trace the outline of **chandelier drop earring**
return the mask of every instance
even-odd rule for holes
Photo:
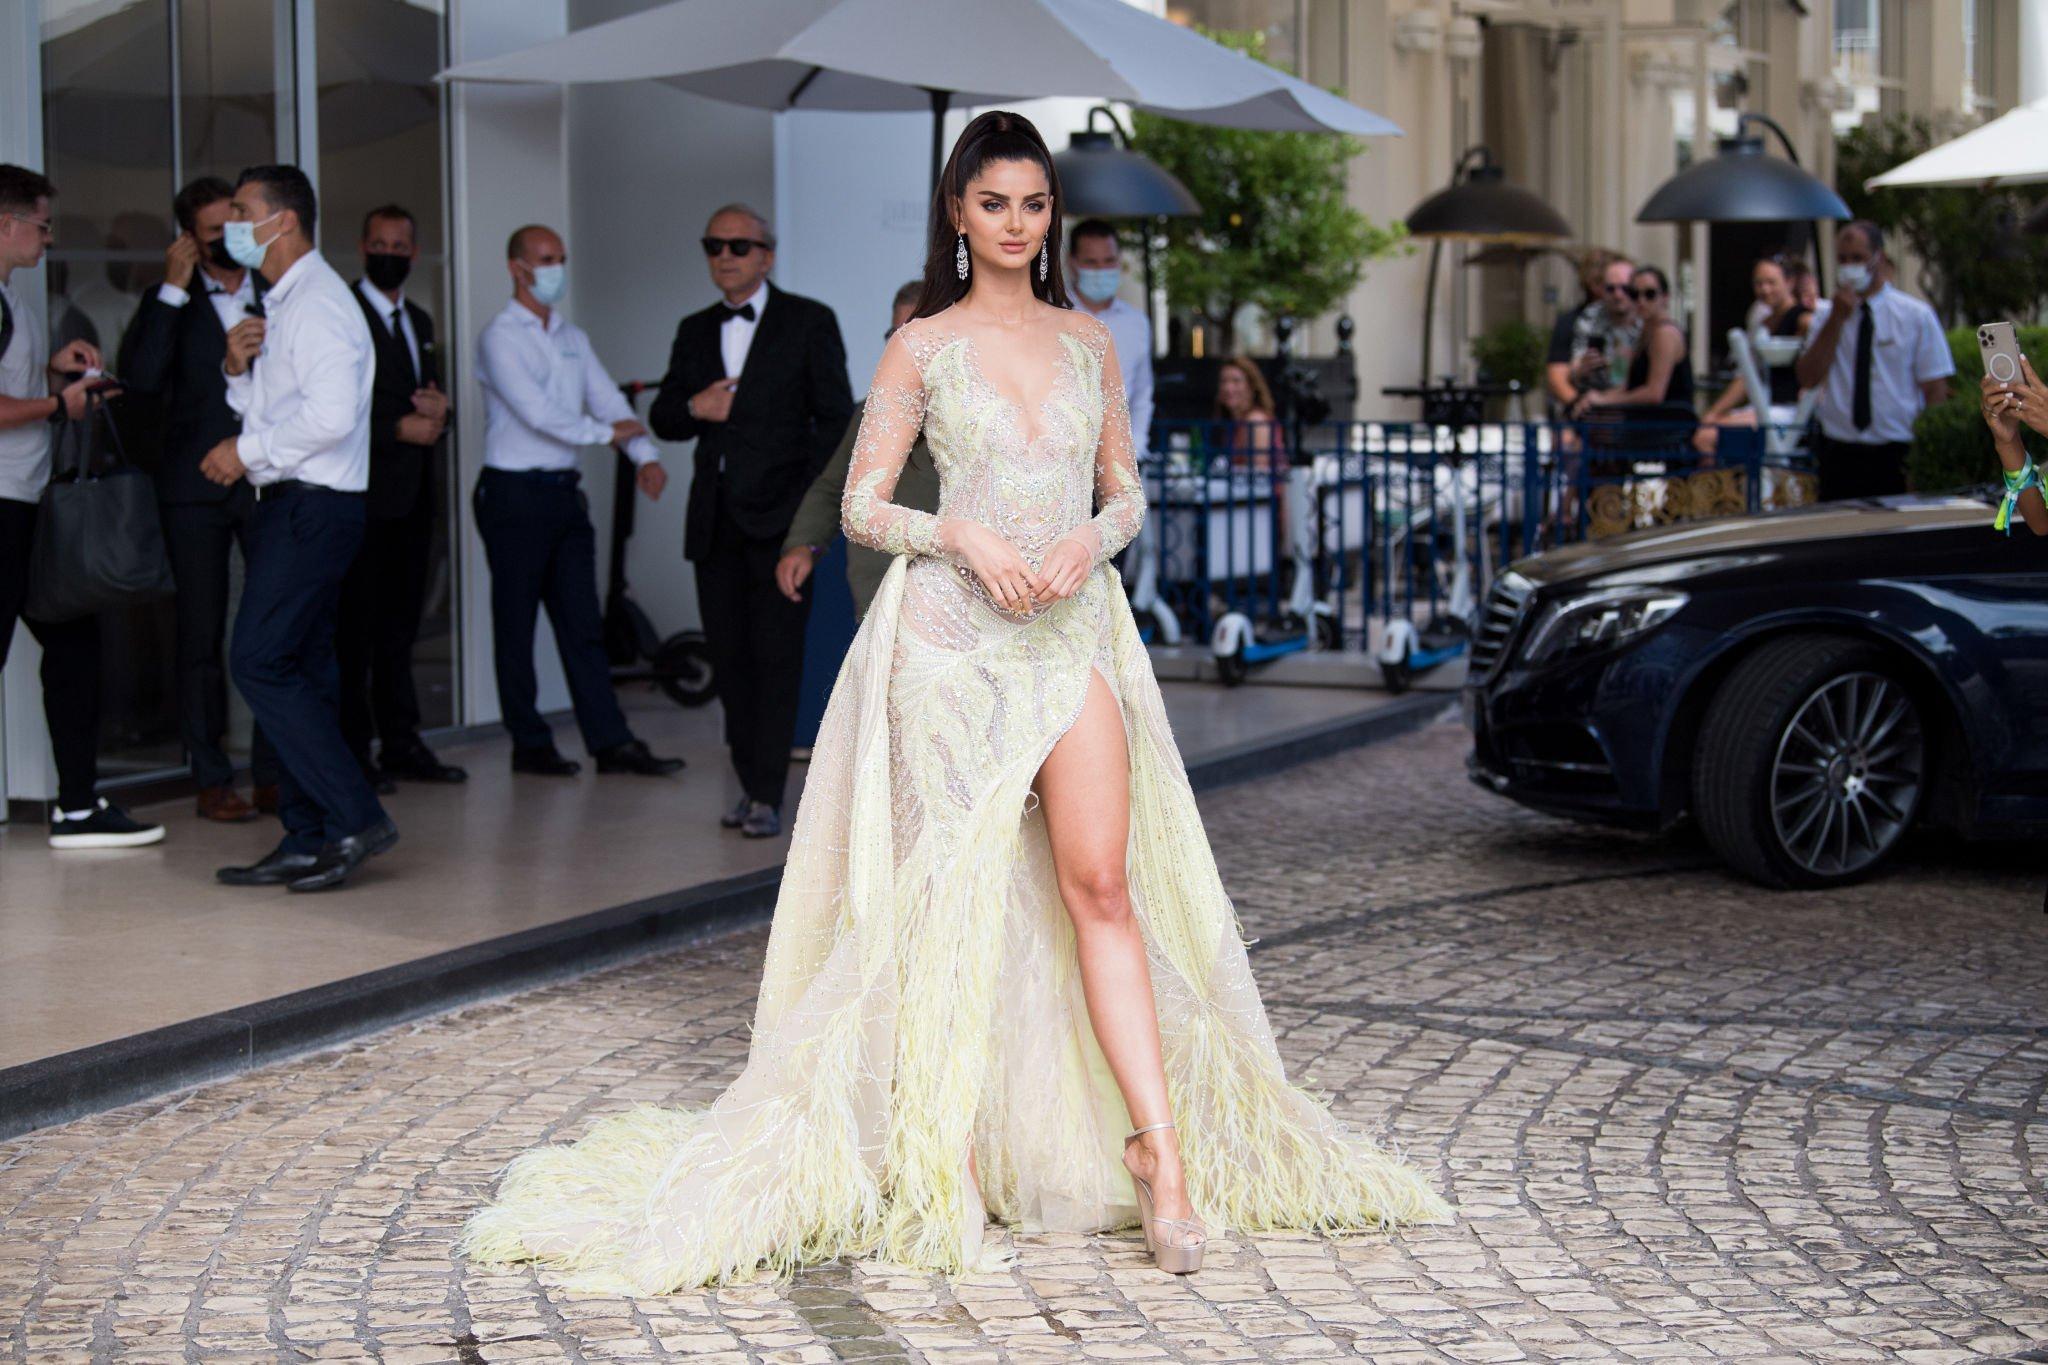
[[[1049,270],[1049,233],[1046,239],[1042,239],[1040,258],[1038,265],[1038,278],[1043,283],[1047,278]]]
[[[957,277],[964,282],[969,276],[969,257],[964,231],[958,237],[955,260]]]

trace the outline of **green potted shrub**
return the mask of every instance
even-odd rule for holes
[[[1471,339],[1470,348],[1480,383],[1519,383],[1526,395],[1540,395],[1542,376],[1549,338],[1543,330],[1525,321],[1514,320],[1501,323]],[[1507,399],[1493,399],[1487,404],[1490,417],[1498,421],[1510,407]],[[1524,398],[1523,411],[1525,418],[1541,412],[1541,401],[1539,396]]]

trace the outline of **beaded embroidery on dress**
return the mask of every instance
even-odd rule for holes
[[[849,538],[897,554],[842,665],[813,750],[775,909],[746,1068],[707,1110],[642,1106],[598,1120],[577,1143],[527,1151],[508,1166],[495,1203],[471,1217],[461,1249],[478,1262],[530,1260],[571,1272],[572,1287],[637,1294],[750,1279],[841,1256],[866,1256],[951,1274],[1001,1263],[983,1239],[985,1213],[1026,1230],[1097,1232],[1136,1224],[1133,1189],[1120,1159],[1127,1114],[1088,1021],[1074,945],[1031,782],[1054,744],[1079,716],[1093,669],[1102,674],[1121,710],[1130,757],[1129,891],[1148,951],[1171,1101],[1193,1204],[1210,1229],[1359,1229],[1448,1220],[1450,1208],[1416,1169],[1334,1118],[1322,1101],[1287,1081],[1136,624],[1110,559],[1138,533],[1145,511],[1124,391],[1106,326],[1079,313],[1061,321],[1048,392],[1036,405],[1007,398],[983,372],[978,342],[947,312],[903,326],[887,345],[865,407],[842,506]],[[943,517],[969,517],[1003,534],[1036,569],[1063,536],[1087,545],[1094,567],[1076,594],[1017,615],[997,606],[975,576],[946,556],[938,532]],[[942,481],[936,516],[887,501],[921,425]],[[965,1161],[972,1140],[979,1190]]]

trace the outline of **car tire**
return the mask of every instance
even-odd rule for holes
[[[1739,664],[1718,689],[1705,713],[1695,753],[1692,788],[1694,814],[1710,848],[1736,871],[1764,885],[1779,888],[1817,888],[1847,884],[1871,875],[1893,854],[1917,814],[1930,768],[1922,708],[1889,655],[1875,646],[1842,637],[1809,635],[1771,641]]]

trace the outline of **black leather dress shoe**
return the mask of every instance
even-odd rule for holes
[[[467,773],[463,768],[443,763],[424,744],[412,748],[382,755],[380,759],[380,769],[386,776],[404,780],[443,784],[458,784],[466,781]]]
[[[283,885],[311,871],[318,860],[317,854],[290,852],[280,847],[252,865],[220,868],[215,875],[222,884],[237,886]]]
[[[572,776],[581,771],[581,764],[564,756],[554,746],[544,748],[526,749],[515,748],[512,754],[511,767],[514,772],[553,776]]]
[[[385,773],[374,762],[364,761],[362,769],[365,778],[377,795],[389,795],[397,793],[397,784],[395,778]]]
[[[286,883],[292,892],[317,892],[339,887],[368,859],[387,850],[397,842],[399,836],[395,824],[388,818],[357,834],[328,844],[321,852],[310,869]]]
[[[599,773],[615,773],[624,772],[650,776],[666,776],[684,768],[685,760],[680,757],[663,757],[654,755],[643,741],[634,739],[597,752],[595,756]]]

